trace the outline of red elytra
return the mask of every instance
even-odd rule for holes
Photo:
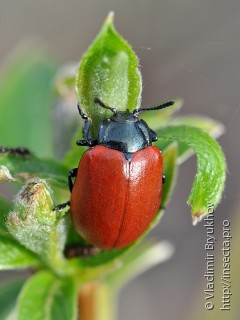
[[[70,207],[71,217],[76,230],[83,237],[92,244],[102,249],[121,248],[126,246],[134,242],[147,229],[154,218],[160,206],[162,189],[162,174],[163,162],[162,155],[158,148],[151,146],[145,148],[137,151],[132,154],[131,161],[127,160],[123,152],[105,147],[105,146],[98,145],[87,150],[83,155],[80,161],[70,201]]]

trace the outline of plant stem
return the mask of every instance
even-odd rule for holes
[[[80,291],[78,297],[78,319],[85,320],[112,320],[116,319],[116,304],[115,293],[110,287],[105,284],[101,282],[94,282],[83,286]]]

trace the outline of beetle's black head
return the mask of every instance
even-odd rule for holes
[[[126,122],[133,123],[137,121],[138,119],[138,117],[128,110],[124,111],[120,111],[115,113],[114,114],[111,118],[111,121],[122,123]]]
[[[132,113],[128,110],[119,112],[115,109],[107,106],[102,103],[97,97],[94,101],[102,107],[110,110],[113,112],[113,116],[109,119],[106,119],[100,124],[98,134],[98,144],[105,146],[109,148],[118,150],[126,154],[130,154],[139,150],[143,149],[148,146],[152,144],[152,141],[157,141],[156,135],[148,126],[146,122],[138,118],[138,112],[147,110],[148,109],[135,109]],[[173,104],[173,100],[169,102],[164,104],[150,109],[149,110],[154,110],[164,108]]]

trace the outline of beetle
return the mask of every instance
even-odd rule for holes
[[[101,249],[123,248],[134,242],[149,226],[160,207],[162,190],[164,179],[162,172],[163,164],[162,152],[156,147],[151,144],[158,139],[157,135],[147,124],[144,120],[138,118],[138,112],[162,109],[173,105],[175,101],[169,101],[155,107],[134,109],[132,113],[128,110],[124,111],[118,111],[114,108],[107,106],[99,99],[95,97],[94,102],[101,107],[111,110],[113,117],[102,121],[98,129],[98,138],[90,138],[90,133],[92,122],[88,115],[83,112],[78,104],[79,114],[84,121],[83,134],[83,139],[76,142],[78,146],[88,146],[79,163],[78,167],[69,171],[68,180],[71,197],[69,201],[54,208],[60,210],[69,205],[72,222],[77,232],[90,243]]]

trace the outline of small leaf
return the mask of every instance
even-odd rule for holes
[[[208,214],[208,206],[211,205],[215,208],[220,201],[224,187],[226,175],[226,164],[224,155],[218,143],[207,134],[198,128],[183,126],[171,126],[158,130],[158,136],[162,139],[176,140],[186,145],[190,148],[193,149],[197,157],[197,173],[195,177],[193,185],[188,201],[188,203],[192,208],[193,223],[195,224]]]
[[[65,222],[59,215],[57,211],[53,211],[54,205],[51,190],[45,181],[36,178],[31,180],[21,189],[16,198],[15,202],[15,206],[12,212],[8,215],[7,225],[9,232],[23,245],[30,250],[37,254],[48,264],[54,268],[60,270],[64,262],[64,259],[62,254],[66,238],[66,227]]]
[[[0,289],[0,318],[1,320],[6,319],[6,318],[9,314],[15,305],[17,297],[23,285],[25,280],[20,278],[15,278],[17,279],[12,280],[9,282],[1,284]]]
[[[0,181],[1,179],[1,172],[9,177],[8,181],[14,181],[16,180],[20,182],[30,178],[32,175],[37,176],[44,178],[56,180],[62,187],[67,187],[67,175],[68,171],[64,166],[59,164],[53,160],[41,160],[36,157],[32,154],[28,152],[23,155],[13,152],[16,149],[11,149],[11,152],[0,152]]]
[[[110,13],[105,22],[96,39],[84,55],[81,61],[77,78],[76,88],[79,100],[82,110],[90,116],[93,120],[93,135],[96,135],[99,124],[103,119],[111,115],[111,112],[102,108],[94,103],[94,98],[98,98],[106,104],[119,110],[133,109],[140,105],[141,93],[141,76],[138,67],[138,61],[136,56],[129,44],[117,33],[113,25],[113,14]]]
[[[0,235],[0,270],[19,269],[26,268],[34,266],[38,266],[39,262],[36,256],[30,252],[14,240],[7,236]]]
[[[216,139],[224,133],[224,126],[219,122],[210,118],[201,116],[181,116],[183,117],[178,117],[171,120],[170,120],[169,124],[172,126],[173,125],[183,125],[192,126],[200,129],[207,133],[212,137]],[[181,164],[187,160],[193,153],[193,151],[189,148],[190,147],[182,142],[178,141],[178,155],[177,164]],[[166,140],[159,140],[156,144],[160,149],[164,150],[173,142]]]
[[[31,149],[38,155],[44,157],[49,157],[53,155],[52,126],[50,114],[50,110],[53,100],[53,96],[51,90],[51,84],[55,71],[55,63],[44,53],[39,50],[34,49],[31,53],[28,49],[20,55],[16,52],[14,56],[5,66],[1,74],[0,89],[0,144],[13,147],[20,146],[25,146]]]
[[[20,296],[18,300],[17,317],[18,320],[24,320],[28,319],[35,320],[76,320],[77,316],[77,297],[76,286],[72,278],[58,278],[48,272],[44,271],[38,273],[29,279],[22,289]]]

